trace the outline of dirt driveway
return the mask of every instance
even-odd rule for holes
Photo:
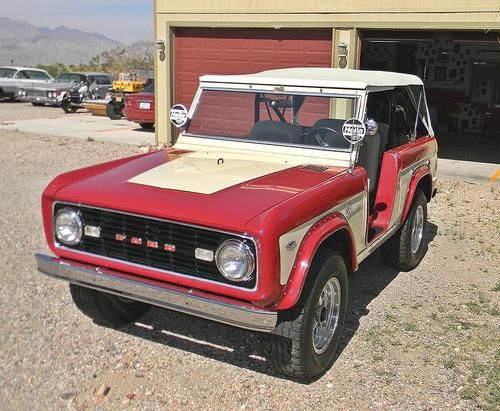
[[[66,170],[132,154],[137,151],[135,147],[14,133],[0,132],[0,171],[0,410],[97,409],[109,410],[122,409],[158,410],[171,409],[271,409],[275,410],[328,409],[426,409],[499,409],[500,402],[500,187],[486,184],[472,184],[441,180],[437,200],[429,207],[430,222],[426,235],[430,242],[427,254],[421,265],[411,273],[399,273],[383,266],[377,252],[350,277],[351,300],[347,326],[339,357],[330,371],[321,380],[309,385],[301,385],[270,374],[263,356],[260,335],[154,308],[138,323],[116,330],[97,326],[77,311],[70,298],[67,285],[37,273],[33,256],[35,252],[48,252],[43,236],[39,206],[41,191],[51,178]]]

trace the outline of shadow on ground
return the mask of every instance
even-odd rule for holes
[[[141,133],[154,133],[155,131],[155,129],[153,128],[145,128],[138,126],[137,127],[133,129],[133,131]]]
[[[437,137],[438,145],[438,154],[439,158],[446,159],[497,164],[500,160],[498,152],[498,136],[489,136],[474,134],[450,134]]]
[[[136,323],[119,329],[119,331],[157,343],[257,372],[269,375],[276,376],[267,366],[263,349],[263,339],[267,335],[248,331],[154,307]],[[368,305],[399,275],[399,271],[384,265],[381,258],[380,252],[377,251],[361,264],[359,270],[350,276],[350,303],[343,335],[340,341],[337,355],[341,354],[358,330],[361,318],[369,314]],[[427,243],[431,242],[437,233],[437,226],[429,222],[425,236]]]

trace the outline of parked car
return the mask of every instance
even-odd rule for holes
[[[126,119],[130,121],[138,123],[143,129],[151,129],[154,127],[155,119],[155,105],[154,82],[152,82],[146,86],[142,92],[134,94],[129,94],[125,96],[125,104],[123,112]]]
[[[97,81],[101,82],[102,78],[100,77],[96,79],[96,75],[111,77],[107,74],[103,73],[66,72],[63,72],[58,75],[53,83],[42,85],[34,85],[30,87],[26,87],[18,91],[20,101],[27,101],[36,106],[50,105],[57,106],[61,105],[62,99],[66,91],[76,84],[89,81]]]
[[[182,105],[172,107],[169,119],[182,131],[173,147],[70,172],[55,178],[43,192],[42,207],[46,239],[55,257],[37,254],[38,269],[43,273],[70,282],[71,297],[79,309],[98,323],[120,325],[134,321],[154,305],[247,329],[270,333],[265,339],[267,360],[276,370],[294,379],[311,380],[319,377],[331,367],[344,324],[348,298],[348,274],[379,247],[385,264],[401,271],[413,270],[426,253],[427,204],[436,193],[437,144],[434,136],[422,81],[416,76],[396,73],[318,68],[277,69],[251,75],[203,76],[189,111]]]
[[[62,109],[67,113],[72,112],[76,112],[79,108],[84,108],[83,103],[85,99],[94,100],[105,99],[110,90],[112,82],[111,75],[104,73],[82,73],[86,77],[83,81],[74,84],[62,95],[61,104]]]
[[[12,100],[17,100],[19,95],[18,90],[37,85],[45,85],[56,81],[44,70],[32,68],[20,67],[0,67],[0,99],[8,98]]]

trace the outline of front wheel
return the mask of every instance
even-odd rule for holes
[[[298,380],[311,381],[323,375],[333,365],[338,344],[344,325],[347,307],[348,289],[347,269],[344,261],[340,254],[334,252],[330,254],[322,252],[315,260],[308,275],[308,279],[298,303],[293,309],[279,313],[278,324],[274,334],[269,336],[266,343],[267,360],[272,368],[279,373]]]
[[[417,267],[425,255],[425,242],[424,237],[427,221],[427,201],[425,195],[421,190],[417,190],[414,195],[413,201],[406,219],[402,227],[388,240],[381,246],[381,252],[383,260],[385,264],[396,268],[402,271],[410,271]]]
[[[134,321],[144,314],[149,310],[150,305],[148,304],[124,298],[72,284],[70,284],[70,290],[73,301],[82,313],[89,317],[99,324],[115,326],[120,326]]]
[[[63,99],[61,103],[61,107],[65,113],[75,112],[72,110],[73,108],[70,103],[69,99]]]

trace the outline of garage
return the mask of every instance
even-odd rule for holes
[[[294,29],[224,29],[178,28],[174,30],[175,38],[174,82],[175,86],[175,101],[189,106],[198,86],[198,80],[201,75],[208,74],[240,74],[253,73],[269,69],[303,66],[320,67],[330,67],[332,60],[332,31],[327,29],[312,30]]]
[[[176,133],[164,115],[174,103],[189,104],[196,89],[198,77],[203,74],[236,74],[256,72],[268,69],[303,66],[390,70],[416,74],[423,77],[429,92],[443,155],[448,147],[455,149],[449,155],[461,159],[498,162],[497,146],[500,117],[499,91],[500,13],[498,0],[421,0],[415,5],[402,0],[378,2],[359,0],[349,2],[282,0],[269,1],[263,0],[226,0],[178,2],[156,0],[155,5],[155,38],[158,52],[154,67],[158,90],[156,104],[156,137],[159,142],[172,143]],[[474,153],[477,147],[486,148],[487,155]],[[452,144],[444,143],[449,138]]]
[[[485,162],[497,162],[500,156],[498,146],[500,139],[500,39],[497,33],[425,31],[366,31],[362,35],[361,69],[394,71],[417,75],[422,78],[426,86],[428,100],[434,122],[434,128],[440,142],[440,157]]]

